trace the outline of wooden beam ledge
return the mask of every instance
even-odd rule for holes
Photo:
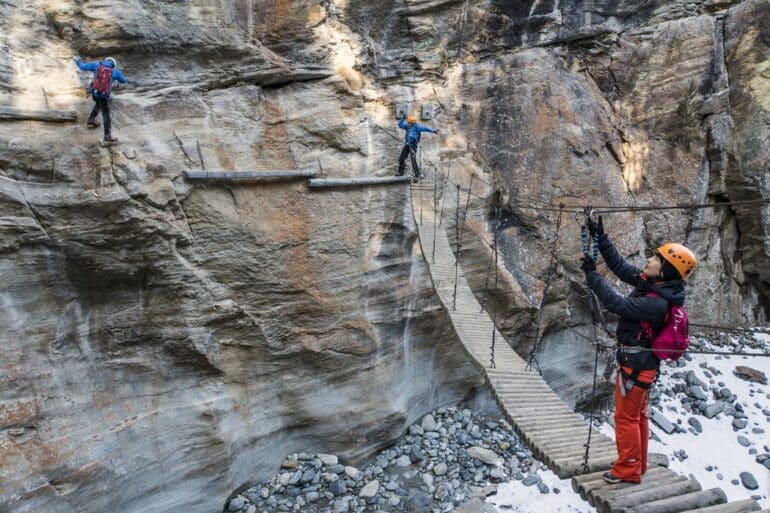
[[[275,170],[253,171],[233,171],[213,170],[209,171],[201,170],[184,170],[184,177],[189,180],[212,181],[245,182],[256,182],[262,180],[277,180],[282,179],[286,180],[312,177],[318,174],[317,170],[307,169],[303,170]]]

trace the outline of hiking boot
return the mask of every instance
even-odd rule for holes
[[[603,480],[608,483],[611,484],[617,484],[623,482],[623,479],[620,478],[615,476],[611,471],[606,471],[602,476]]]
[[[103,140],[106,143],[117,143],[118,139],[111,136],[105,136]]]
[[[418,183],[420,182],[425,178],[421,175],[417,175],[419,176],[415,176],[412,181],[414,183]]]
[[[100,125],[99,121],[94,119],[94,120],[89,119],[87,122],[87,128],[92,129],[99,127]]]

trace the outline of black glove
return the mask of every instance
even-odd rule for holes
[[[440,134],[440,129],[437,129],[435,130],[434,131],[435,134]]]
[[[596,263],[591,258],[583,256],[581,259],[582,262],[580,268],[587,273],[596,270]]]
[[[603,225],[603,219],[602,215],[598,215],[598,221],[594,221],[592,218],[588,218],[586,223],[590,234],[592,239],[596,233],[600,237],[606,236]]]

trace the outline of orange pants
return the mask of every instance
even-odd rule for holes
[[[649,389],[644,389],[636,385],[623,396],[620,387],[621,378],[618,372],[615,385],[615,412],[614,416],[616,441],[618,456],[611,469],[613,475],[625,481],[632,482],[640,482],[647,468],[647,453],[649,433],[648,418],[648,405]],[[639,375],[639,380],[646,383],[653,383],[657,370],[642,370]],[[630,375],[632,369],[623,366],[624,371]]]

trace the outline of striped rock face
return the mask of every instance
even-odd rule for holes
[[[438,405],[455,403],[480,383],[440,305],[419,244],[407,185],[310,191],[303,181],[241,185],[193,183],[184,178],[184,170],[317,170],[320,179],[395,175],[403,135],[394,122],[395,104],[433,115],[425,124],[442,130],[440,136],[424,133],[419,160],[430,181],[447,174],[466,189],[473,175],[472,195],[458,197],[424,188],[442,202],[442,224],[454,249],[460,234],[460,259],[470,291],[496,318],[500,332],[526,354],[541,303],[545,375],[570,404],[576,401],[591,367],[579,338],[565,344],[562,322],[587,322],[587,309],[572,287],[580,240],[572,219],[564,217],[547,301],[542,301],[557,215],[529,210],[531,197],[548,203],[639,204],[767,197],[767,151],[767,3],[760,0],[705,2],[693,12],[674,1],[646,8],[612,0],[515,2],[492,0],[464,3],[343,1],[97,2],[31,0],[0,2],[0,306],[0,510],[12,513],[215,511],[241,483],[272,474],[286,453],[304,451],[338,454],[353,464],[394,440],[411,423]],[[605,223],[626,255],[638,256],[664,239],[686,240],[701,260],[693,278],[693,308],[713,320],[758,319],[767,305],[767,208],[694,213],[667,212],[614,216]],[[71,59],[76,55],[88,61],[114,55],[129,83],[114,90],[113,131],[120,144],[104,149],[96,144],[102,132],[84,127],[93,102],[82,94],[91,74],[78,71]],[[493,220],[501,220],[498,281],[489,274]],[[492,215],[497,197],[507,204],[498,218]]]

